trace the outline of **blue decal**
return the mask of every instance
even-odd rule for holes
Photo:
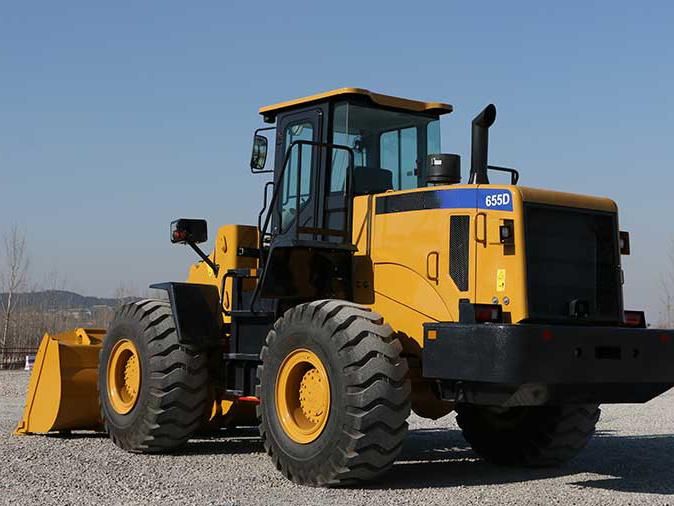
[[[506,189],[457,188],[455,189],[431,190],[419,192],[414,192],[389,195],[384,194],[376,198],[376,214],[383,214],[435,209],[467,209],[474,210],[478,209],[506,211],[513,211],[512,192]]]
[[[477,204],[477,191],[474,189],[452,189],[450,190],[441,190],[437,192],[439,208],[446,209],[455,209],[460,208],[475,209]]]
[[[442,190],[438,192],[439,207],[445,209],[454,209],[458,208],[475,209],[488,209],[506,211],[513,211],[512,195],[510,191],[505,189],[465,189],[460,189]]]

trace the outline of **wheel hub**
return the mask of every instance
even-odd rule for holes
[[[279,369],[276,383],[276,409],[279,420],[286,435],[296,443],[305,444],[312,442],[319,437],[326,425],[330,414],[330,384],[327,371],[321,360],[313,351],[306,349],[298,349],[290,353],[284,360]]]
[[[108,398],[110,404],[115,411],[120,414],[126,414],[131,411],[136,404],[139,396],[141,381],[141,369],[138,352],[134,343],[127,339],[120,339],[114,346],[111,352],[108,362],[107,374]]]
[[[303,376],[300,386],[300,404],[303,414],[312,422],[316,424],[320,424],[321,417],[326,411],[325,401],[327,396],[325,391],[326,385],[322,380],[320,372],[315,368],[311,368]]]
[[[135,354],[130,356],[126,362],[124,372],[124,387],[129,396],[134,397],[137,395],[138,384],[137,379],[139,375],[138,361]]]

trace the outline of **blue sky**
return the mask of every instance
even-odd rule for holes
[[[522,184],[613,197],[621,207],[621,228],[631,231],[633,255],[625,260],[627,306],[648,308],[651,321],[658,317],[661,273],[667,266],[666,252],[674,238],[672,191],[674,184],[674,5],[670,2],[340,2],[87,2],[0,2],[0,233],[17,223],[27,231],[35,280],[57,270],[70,288],[88,294],[111,295],[121,283],[143,289],[149,282],[183,278],[193,253],[168,243],[168,223],[175,217],[205,217],[214,231],[219,223],[252,223],[261,205],[262,179],[247,172],[252,131],[259,125],[258,106],[342,86],[359,86],[394,95],[454,103],[455,113],[442,119],[443,151],[462,153],[467,168],[471,117],[489,101],[498,105],[498,118],[491,135],[490,162],[520,168]]]

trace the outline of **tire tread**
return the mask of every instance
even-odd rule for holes
[[[115,319],[131,318],[139,320],[145,330],[143,336],[149,351],[149,371],[143,378],[150,383],[147,393],[147,399],[139,426],[134,426],[134,434],[123,434],[108,419],[102,405],[101,414],[106,430],[115,444],[131,452],[156,453],[171,451],[186,443],[189,438],[201,425],[207,402],[208,371],[205,353],[178,342],[171,306],[167,301],[148,299],[125,304],[116,312]]]
[[[347,423],[339,430],[337,447],[316,470],[308,471],[297,466],[283,455],[275,440],[269,434],[262,408],[258,406],[261,436],[265,448],[275,466],[288,478],[298,483],[320,486],[333,486],[344,485],[373,479],[390,469],[399,453],[408,430],[407,419],[410,413],[410,387],[407,362],[401,355],[402,346],[390,327],[379,314],[364,306],[342,300],[319,300],[291,308],[275,323],[274,329],[268,333],[261,355],[262,362],[257,371],[258,382],[257,395],[261,395],[260,383],[264,373],[265,361],[284,327],[289,323],[316,324],[326,328],[336,346],[346,381],[345,398]]]
[[[597,405],[570,406],[550,406],[529,408],[533,414],[526,426],[507,432],[491,430],[484,415],[483,407],[463,405],[457,409],[457,423],[462,429],[465,438],[476,452],[487,460],[504,465],[531,467],[552,467],[560,465],[576,456],[587,444],[592,437],[601,412]]]

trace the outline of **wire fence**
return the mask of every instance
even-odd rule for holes
[[[5,348],[0,348],[0,369],[24,369],[28,360],[31,367],[37,352],[37,348],[25,347],[9,347]]]

